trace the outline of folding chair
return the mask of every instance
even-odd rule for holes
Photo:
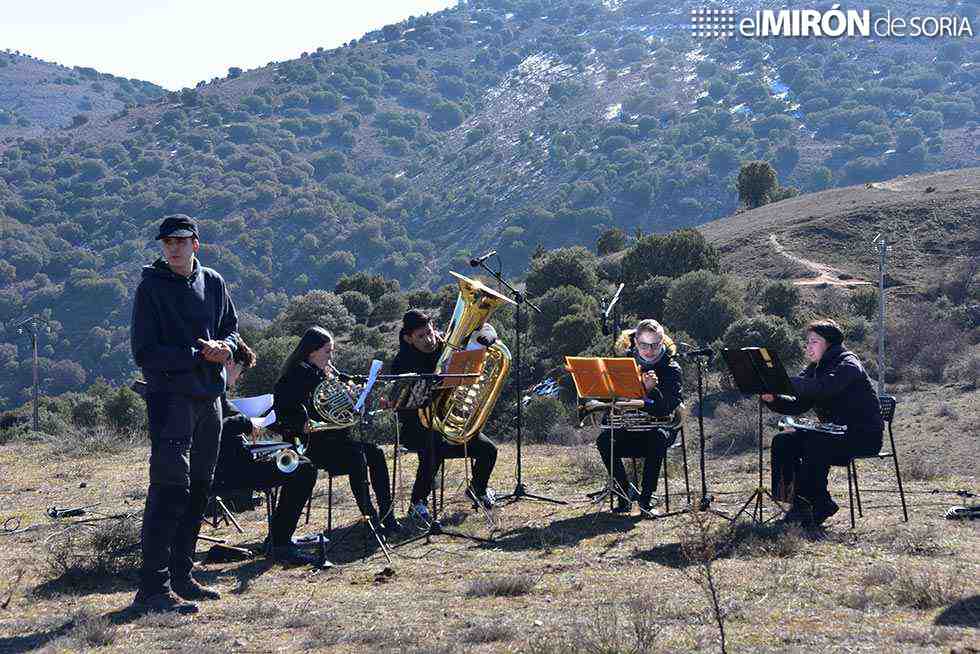
[[[861,501],[856,464],[857,459],[873,459],[877,460],[889,458],[893,460],[895,473],[900,496],[904,521],[908,522],[907,507],[892,426],[896,405],[896,400],[894,396],[882,395],[879,399],[882,417],[887,426],[890,445],[890,452],[886,450],[874,454],[849,458],[847,465],[850,516],[851,528],[855,528],[855,515],[854,508],[856,499],[859,517],[863,517],[863,509]]]

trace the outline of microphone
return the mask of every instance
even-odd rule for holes
[[[482,255],[478,257],[470,259],[469,263],[473,267],[477,267],[485,261],[490,258],[497,254],[496,250],[490,250]]]

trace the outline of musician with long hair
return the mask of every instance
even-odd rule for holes
[[[335,475],[348,475],[352,492],[359,509],[382,533],[391,534],[399,530],[400,526],[394,516],[389,475],[383,451],[380,446],[351,439],[350,428],[345,428],[309,433],[311,420],[317,420],[312,401],[313,390],[330,375],[336,375],[341,382],[349,381],[350,377],[339,372],[330,364],[335,348],[335,340],[330,332],[318,326],[308,328],[283,365],[280,376],[274,387],[274,408],[283,433],[298,435],[309,435],[309,446],[305,454],[317,468],[324,469]],[[378,503],[378,510],[373,506],[368,488],[368,476]]]
[[[634,330],[623,331],[616,344],[617,355],[633,357],[641,372],[646,395],[643,410],[654,418],[665,418],[671,415],[682,402],[682,370],[675,358],[676,347],[659,322],[645,318],[637,324]],[[672,434],[660,427],[643,431],[616,431],[614,443],[609,430],[604,430],[595,442],[607,471],[613,466],[613,475],[621,488],[627,489],[626,473],[621,457],[644,458],[643,476],[638,502],[639,507],[646,512],[652,511],[652,495],[656,490],[660,472]],[[631,501],[619,495],[615,513],[628,513],[631,508]],[[611,461],[610,451],[615,454],[615,462]]]
[[[843,347],[843,332],[835,320],[817,319],[806,326],[806,358],[810,361],[799,375],[791,378],[796,400],[764,393],[761,398],[773,411],[788,415],[799,415],[813,408],[821,421],[848,427],[843,435],[806,430],[786,431],[773,437],[771,452],[772,486],[776,500],[793,503],[785,520],[817,527],[839,510],[828,490],[828,473],[831,465],[846,465],[849,457],[874,454],[880,451],[883,434],[883,424],[879,401],[870,379],[858,357]]]
[[[398,417],[402,445],[418,454],[419,464],[412,490],[410,516],[425,524],[431,519],[426,499],[431,490],[435,475],[445,459],[469,457],[472,461],[473,479],[466,492],[469,498],[487,508],[495,506],[494,494],[488,485],[497,457],[497,447],[485,434],[479,433],[464,445],[450,443],[437,435],[435,450],[430,447],[431,438],[429,430],[423,426],[417,411],[400,411]],[[390,369],[393,374],[412,373],[428,374],[434,372],[445,346],[429,315],[417,309],[412,309],[404,314],[399,337],[399,351],[391,363]],[[490,327],[485,325],[479,338],[495,338]]]
[[[279,561],[296,564],[313,563],[317,559],[310,553],[304,552],[293,543],[293,535],[304,507],[311,495],[317,479],[317,468],[303,461],[292,473],[281,472],[273,461],[256,462],[250,453],[249,438],[257,437],[262,428],[256,426],[251,418],[239,412],[224,394],[222,398],[222,425],[220,449],[215,474],[214,489],[243,490],[250,492],[254,489],[277,487],[281,488],[271,520],[270,539],[272,557]],[[232,389],[241,375],[256,364],[255,352],[240,338],[239,345],[233,357],[224,363],[228,388]]]

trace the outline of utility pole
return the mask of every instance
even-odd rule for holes
[[[38,321],[45,321],[36,314],[35,314],[11,326],[17,329],[17,334],[25,334],[25,330],[30,335],[32,354],[32,373],[33,385],[32,400],[33,408],[32,427],[33,431],[39,431],[39,385],[38,342]]]
[[[886,235],[880,233],[871,241],[879,255],[879,313],[878,336],[878,393],[880,397],[885,391],[884,381],[886,365],[885,356],[885,273],[887,261],[887,253],[891,248],[888,244]]]

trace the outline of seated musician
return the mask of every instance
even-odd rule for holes
[[[315,557],[297,547],[292,540],[300,515],[315,486],[317,471],[313,466],[302,462],[294,472],[288,474],[281,472],[272,461],[254,462],[250,453],[248,437],[257,437],[260,430],[249,417],[242,414],[228,400],[226,394],[221,396],[222,410],[222,423],[220,447],[215,473],[214,489],[246,490],[281,487],[277,505],[272,517],[270,535],[273,557],[283,562],[301,564],[315,562]],[[239,347],[235,354],[225,362],[227,386],[232,389],[241,374],[255,365],[255,353],[239,337]]]
[[[837,512],[838,506],[828,493],[828,474],[831,465],[846,465],[849,457],[876,454],[882,446],[883,425],[878,397],[857,355],[843,348],[843,332],[834,320],[822,319],[811,322],[806,329],[806,357],[810,362],[798,376],[790,378],[797,400],[766,394],[761,398],[774,412],[796,416],[813,408],[821,421],[848,427],[844,435],[805,430],[782,432],[773,438],[771,450],[772,488],[777,500],[793,503],[785,519],[811,526],[819,525]]]
[[[494,495],[487,485],[497,458],[497,446],[482,432],[463,445],[449,443],[439,435],[435,433],[435,450],[430,449],[431,438],[429,430],[422,425],[417,411],[400,411],[398,417],[402,444],[409,450],[418,452],[419,464],[412,490],[410,516],[419,522],[428,523],[430,519],[426,498],[431,491],[435,475],[444,460],[469,456],[472,460],[473,479],[466,492],[469,498],[487,508],[494,507]],[[440,336],[436,331],[431,317],[419,310],[413,309],[404,314],[400,337],[399,351],[390,366],[392,374],[413,373],[433,373],[445,346]],[[483,330],[493,332],[487,324]],[[482,344],[490,345],[492,341]]]
[[[338,383],[349,383],[350,377],[336,370],[330,363],[335,349],[335,341],[329,331],[317,326],[308,328],[284,364],[279,378],[274,387],[274,409],[283,433],[297,435],[308,435],[309,446],[305,453],[317,468],[326,470],[335,475],[348,475],[351,489],[360,512],[369,519],[381,534],[390,535],[401,529],[394,515],[389,475],[383,450],[380,446],[351,439],[350,428],[311,431],[311,421],[320,421],[311,403],[313,390],[330,375],[338,377]],[[368,488],[368,476],[378,503],[378,510],[373,506]]]
[[[623,331],[617,344],[617,355],[633,357],[641,371],[646,396],[643,410],[655,419],[670,417],[682,402],[682,370],[675,359],[676,347],[660,323],[650,318],[639,322],[634,330]],[[615,459],[614,476],[621,489],[627,489],[626,473],[621,457],[644,457],[643,479],[639,497],[639,508],[645,512],[652,511],[652,496],[656,489],[666,450],[675,435],[659,428],[654,428],[646,431],[615,431],[612,444],[609,430],[603,430],[595,443],[608,472],[612,464],[610,460],[611,444]],[[620,496],[614,512],[629,513],[632,501]]]

